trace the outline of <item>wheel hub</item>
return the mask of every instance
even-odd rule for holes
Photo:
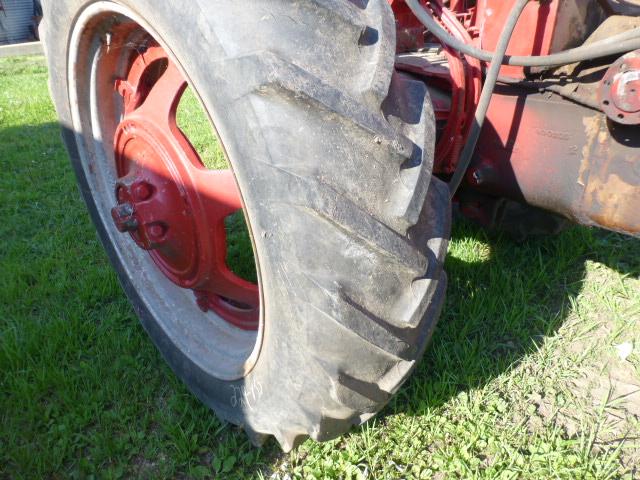
[[[146,125],[144,120],[128,119],[119,126],[116,146],[118,171],[121,175],[116,185],[116,197],[119,205],[111,211],[119,231],[129,231],[132,237],[141,248],[152,251],[157,264],[173,282],[185,288],[192,288],[197,279],[199,245],[197,241],[199,231],[196,220],[200,206],[188,194],[190,181],[175,169],[169,150],[170,143],[159,135],[154,138],[152,125]]]
[[[187,85],[181,73],[160,46],[152,45],[133,60],[127,78],[116,80],[116,89],[123,98],[124,115],[116,130],[114,144],[118,180],[115,187],[116,204],[110,213],[119,232],[128,232],[139,247],[149,252],[154,262],[167,278],[181,287],[194,290],[196,304],[204,311],[213,310],[229,323],[246,330],[258,329],[259,309],[258,287],[234,274],[226,264],[226,240],[225,218],[242,208],[242,200],[231,170],[208,170],[187,138],[177,125],[176,110]]]
[[[608,70],[600,83],[599,94],[600,103],[605,114],[612,120],[618,123],[628,125],[640,125],[640,49],[625,55],[616,61]]]

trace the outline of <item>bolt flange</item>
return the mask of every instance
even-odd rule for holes
[[[640,50],[636,50],[622,57],[611,66],[601,81],[598,94],[600,106],[609,119],[617,123],[627,125],[640,125]]]

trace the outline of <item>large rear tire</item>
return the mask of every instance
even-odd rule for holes
[[[434,117],[426,85],[394,70],[395,32],[394,16],[386,0],[251,0],[242,2],[177,0],[50,0],[44,2],[45,24],[43,35],[50,68],[51,89],[63,129],[63,135],[88,208],[120,279],[144,326],[169,364],[190,389],[223,419],[243,427],[257,445],[272,435],[287,451],[309,436],[318,441],[332,439],[377,413],[405,381],[424,352],[443,302],[446,282],[443,266],[450,226],[450,205],[447,186],[431,176],[435,136]],[[257,263],[261,297],[259,332],[239,332],[213,315],[205,315],[188,304],[190,298],[150,269],[154,267],[111,225],[104,192],[112,186],[106,171],[113,166],[112,119],[94,105],[102,87],[92,85],[113,48],[132,48],[112,42],[115,30],[131,21],[165,48],[199,96],[224,146],[242,196]],[[254,342],[237,355],[227,350],[246,341]]]

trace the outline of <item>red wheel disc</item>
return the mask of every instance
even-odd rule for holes
[[[199,307],[204,311],[212,310],[229,323],[246,330],[258,330],[260,304],[258,286],[239,277],[231,271],[226,262],[227,242],[225,218],[243,208],[240,193],[231,170],[210,170],[205,167],[198,154],[176,123],[176,111],[187,83],[180,71],[160,46],[152,45],[133,59],[126,79],[116,80],[115,88],[123,97],[124,115],[116,130],[114,144],[118,181],[116,187],[117,206],[111,211],[114,221],[121,232],[128,232],[140,248],[148,250],[155,263],[165,276],[180,287],[193,290]]]

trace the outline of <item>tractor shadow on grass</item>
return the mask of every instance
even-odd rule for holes
[[[221,424],[170,371],[145,334],[123,294],[94,233],[59,138],[59,125],[47,124],[0,130],[4,142],[5,175],[15,183],[14,193],[5,198],[9,205],[2,219],[9,226],[29,214],[28,230],[6,236],[7,246],[44,230],[47,239],[25,259],[21,247],[5,258],[17,267],[5,280],[11,285],[18,285],[27,274],[35,279],[15,304],[28,303],[28,297],[54,298],[58,295],[73,301],[45,302],[35,310],[17,308],[15,315],[21,326],[36,322],[38,329],[19,331],[34,346],[31,371],[14,372],[17,384],[32,384],[32,372],[47,372],[47,377],[7,410],[19,419],[22,405],[31,405],[35,421],[17,437],[32,446],[41,443],[48,425],[45,407],[58,414],[68,430],[49,434],[50,440],[64,442],[74,434],[84,439],[60,452],[60,458],[16,445],[7,450],[13,466],[24,471],[35,457],[41,458],[42,471],[52,475],[61,464],[69,471],[84,471],[77,458],[90,458],[92,466],[110,465],[141,477],[184,472],[213,463],[213,470],[228,468],[245,473],[266,469],[283,457],[273,441],[260,450],[252,448],[240,430]],[[485,230],[460,222],[454,228],[451,253],[446,264],[450,285],[443,313],[430,346],[415,373],[378,418],[401,413],[421,416],[467,390],[479,387],[513,368],[549,336],[553,335],[566,319],[569,301],[580,293],[587,260],[600,262],[620,272],[636,277],[640,276],[640,240],[576,226],[554,238],[537,238],[518,245],[505,237],[489,237]],[[31,402],[50,391],[68,401]],[[79,369],[66,350],[81,351],[85,367]],[[54,345],[50,339],[64,327],[64,340]],[[57,272],[56,285],[50,286],[49,271]],[[116,445],[106,439],[123,437]],[[123,458],[122,464],[112,464],[114,458]],[[19,353],[16,365],[24,360]]]
[[[601,263],[621,273],[635,278],[640,277],[640,240],[601,230],[574,226],[554,237],[533,237],[519,244],[504,235],[493,236],[481,228],[459,220],[454,227],[452,244],[446,267],[449,283],[445,306],[430,345],[416,370],[395,398],[378,418],[399,413],[422,416],[463,392],[481,387],[500,375],[513,369],[529,354],[533,352],[562,326],[570,312],[570,302],[580,294],[586,273],[586,263],[590,261]]]

